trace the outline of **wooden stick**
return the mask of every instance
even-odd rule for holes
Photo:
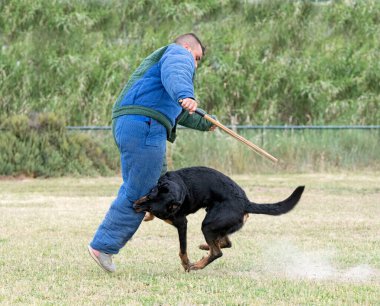
[[[233,137],[246,145],[257,153],[270,160],[275,163],[277,163],[278,159],[256,145],[246,139],[233,131],[222,124],[218,121],[214,119],[205,112],[202,110],[196,109],[195,112],[216,126],[220,128],[227,133]],[[182,103],[182,100],[180,100],[179,103]]]
[[[271,160],[272,162],[277,163],[278,159],[256,145],[246,139],[225,126],[216,120],[209,116],[210,115],[205,114],[203,117],[210,122],[217,126],[230,135],[241,142],[245,144],[250,148],[254,150],[257,153]]]

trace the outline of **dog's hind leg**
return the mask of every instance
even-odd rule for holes
[[[207,223],[207,219],[211,219],[209,214],[203,222],[202,227],[202,231],[204,235],[206,241],[209,248],[209,252],[207,256],[202,258],[202,259],[195,263],[190,266],[190,270],[197,270],[202,269],[212,262],[216,259],[222,256],[223,254],[220,248],[219,236],[220,236],[219,232],[215,230],[214,225],[210,224]]]
[[[190,270],[197,270],[202,269],[215,260],[223,255],[223,254],[219,246],[219,243],[215,240],[211,241],[209,240],[205,240],[208,242],[209,250],[209,254],[205,257],[190,266]]]
[[[207,212],[206,216],[202,223],[202,230],[209,249],[209,253],[208,255],[192,265],[190,269],[193,270],[202,269],[216,259],[222,256],[221,246],[221,242],[227,246],[231,246],[231,243],[228,238],[228,235],[233,233],[240,229],[243,225],[244,220],[243,215],[230,209],[231,205],[227,202],[220,202]]]
[[[221,238],[217,241],[219,243],[219,247],[222,248],[230,248],[232,247],[232,243],[229,238],[228,236],[225,236]],[[204,250],[208,250],[210,249],[208,244],[201,244],[200,246],[199,244],[199,249]]]

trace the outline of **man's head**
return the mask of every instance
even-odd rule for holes
[[[181,35],[174,40],[175,43],[182,46],[190,52],[191,52],[195,62],[195,66],[197,67],[200,61],[204,55],[205,49],[198,37],[195,34],[191,33]]]

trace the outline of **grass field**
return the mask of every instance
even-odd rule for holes
[[[233,248],[224,251],[224,256],[203,270],[189,273],[183,272],[178,257],[178,244],[176,231],[169,225],[157,219],[142,225],[134,237],[115,259],[118,271],[111,275],[103,272],[88,255],[86,247],[116,193],[120,182],[120,178],[77,178],[6,180],[0,180],[0,304],[70,305],[91,304],[142,304],[279,305],[352,305],[356,304],[380,305],[380,277],[380,173],[340,173],[336,174],[307,174],[234,176],[253,201],[260,202],[276,201],[287,197],[297,185],[306,184],[305,195],[296,209],[287,215],[276,217],[251,215],[244,229],[232,236]],[[203,212],[199,212],[189,218],[189,257],[194,261],[202,257],[205,252],[198,249],[197,245],[203,241],[200,229]]]

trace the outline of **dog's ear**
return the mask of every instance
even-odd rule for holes
[[[157,184],[158,191],[161,193],[168,193],[169,191],[169,185],[171,181],[168,179],[166,175],[163,175],[159,180]]]
[[[159,179],[157,186],[159,194],[169,194],[165,198],[170,200],[165,205],[166,212],[172,215],[177,211],[178,211],[184,201],[186,197],[186,188],[179,184],[174,180],[170,179],[167,174]]]
[[[159,186],[158,187],[158,192],[164,194],[169,192],[169,185],[167,184],[163,184]]]
[[[174,199],[174,201],[168,204],[167,207],[168,211],[170,211],[172,213],[176,212],[180,207],[184,201],[186,197],[186,192],[184,188],[180,185],[177,183],[173,181],[170,181],[172,182],[168,185],[170,193],[173,195]]]

